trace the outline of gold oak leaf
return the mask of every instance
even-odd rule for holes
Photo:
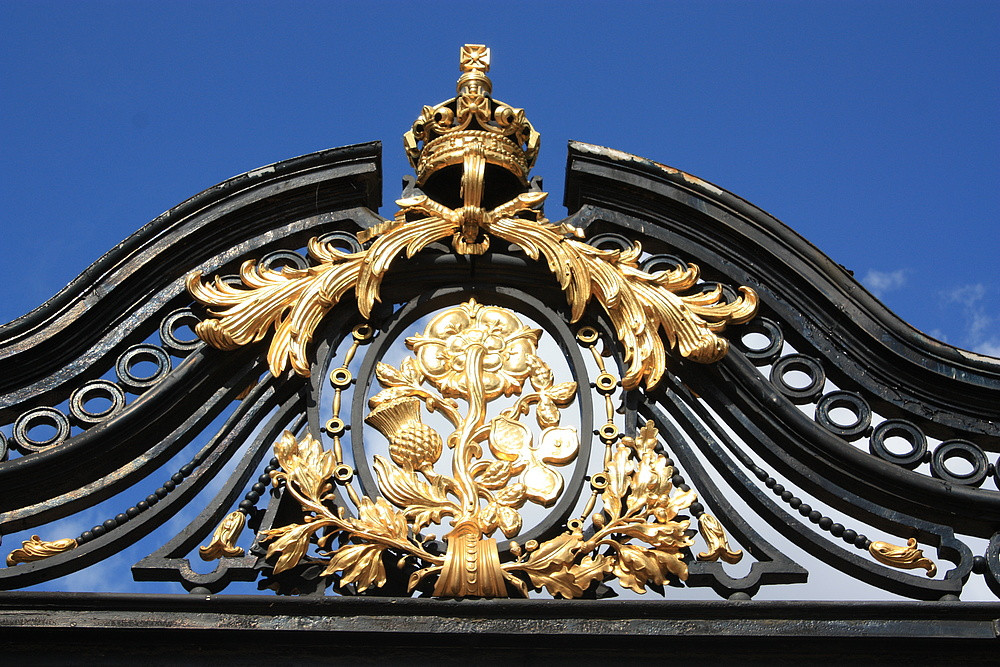
[[[620,446],[615,452],[611,462],[608,466],[608,483],[602,495],[604,506],[611,519],[616,519],[621,516],[622,506],[622,499],[628,491],[630,474],[634,467],[630,459],[629,450]]]
[[[276,554],[280,554],[272,572],[278,574],[297,565],[306,552],[312,533],[321,528],[323,524],[316,522],[306,524],[293,524],[275,529],[260,532],[266,540],[275,539],[268,547],[267,557],[271,558]]]
[[[666,582],[666,578],[660,568],[659,563],[647,550],[631,545],[619,545],[617,552],[617,557],[611,571],[623,586],[641,594],[645,594],[647,582],[660,585]]]
[[[530,556],[523,566],[526,571],[543,571],[554,565],[559,566],[569,563],[573,560],[582,543],[581,537],[575,534],[566,532],[542,543]]]
[[[534,587],[538,589],[544,586],[551,595],[559,595],[567,599],[579,597],[583,594],[584,590],[577,582],[569,566],[563,566],[542,572],[534,570],[527,570],[528,575]]]
[[[587,589],[594,580],[602,581],[612,568],[613,560],[607,556],[598,554],[593,556],[589,555],[584,557],[579,564],[574,564],[569,570],[576,584],[581,589],[581,593]]]
[[[351,544],[342,547],[332,554],[331,560],[321,574],[321,576],[332,574],[339,570],[343,571],[340,580],[341,585],[357,582],[358,593],[373,587],[377,588],[383,586],[386,582],[386,571],[382,558],[382,554],[386,547],[379,544]]]

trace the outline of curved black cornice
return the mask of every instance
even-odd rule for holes
[[[633,155],[583,143],[570,142],[564,205],[579,218],[593,220],[591,229],[603,229],[597,218],[610,212],[625,214],[611,226],[628,226],[635,235],[656,238],[674,248],[680,256],[727,277],[730,282],[754,286],[766,308],[794,327],[801,337],[831,362],[830,375],[844,388],[860,388],[873,393],[886,416],[900,413],[929,419],[941,425],[939,438],[951,437],[951,428],[982,435],[985,445],[1000,446],[1000,360],[962,350],[929,338],[897,317],[859,284],[852,275],[783,223],[739,197],[684,172]]]
[[[81,381],[100,374],[105,355],[122,343],[137,342],[150,333],[135,326],[178,299],[187,304],[182,278],[194,268],[217,271],[275,245],[285,248],[303,246],[306,239],[322,231],[329,220],[316,217],[351,208],[376,211],[381,203],[381,143],[373,142],[326,150],[286,160],[236,176],[202,192],[157,217],[92,264],[63,290],[32,312],[0,327],[0,417],[10,416],[15,406],[20,409],[53,401],[55,391],[68,380]]]
[[[676,466],[675,487],[689,486],[755,561],[748,574],[737,576],[717,562],[692,561],[688,586],[712,586],[722,595],[753,595],[763,585],[804,582],[808,568],[756,530],[766,523],[813,556],[855,578],[909,597],[931,599],[958,594],[973,571],[1000,588],[996,553],[1000,538],[1000,493],[982,480],[949,482],[866,452],[861,434],[845,435],[813,418],[822,390],[800,401],[760,371],[781,355],[781,336],[839,387],[883,418],[912,420],[915,430],[940,440],[961,439],[980,456],[995,462],[1000,445],[1000,362],[928,339],[891,313],[840,267],[784,224],[730,193],[685,173],[610,149],[576,143],[570,145],[565,202],[572,222],[597,246],[641,241],[652,262],[697,262],[706,281],[755,288],[762,304],[759,318],[728,331],[732,354],[710,366],[674,360],[659,389],[621,392],[624,433],[634,433],[640,419],[653,419]],[[60,576],[119,551],[174,516],[246,449],[215,501],[162,548],[135,566],[137,579],[183,581],[185,586],[220,590],[233,578],[255,578],[270,566],[254,552],[209,574],[193,572],[185,559],[235,504],[254,519],[253,532],[271,527],[288,508],[265,487],[277,461],[260,470],[281,430],[307,429],[325,438],[319,398],[328,374],[321,368],[360,317],[349,296],[328,315],[313,350],[313,379],[266,373],[263,343],[231,351],[212,350],[197,340],[178,345],[168,325],[180,313],[190,322],[204,313],[184,290],[184,277],[194,269],[209,275],[232,275],[246,259],[290,261],[301,268],[315,262],[298,253],[311,237],[323,236],[358,251],[357,231],[385,221],[374,212],[381,202],[380,144],[371,143],[328,150],[278,163],[225,181],[168,211],[106,254],[46,304],[0,330],[0,534],[32,529],[108,499],[121,504],[106,521],[80,534],[75,550],[0,570],[0,588],[19,587]],[[544,261],[532,260],[514,246],[496,243],[484,255],[459,255],[446,243],[435,243],[391,267],[369,323],[386,334],[396,308],[441,293],[467,293],[502,302],[520,289],[566,324],[567,300]],[[941,577],[926,578],[873,562],[867,547],[885,536],[918,537],[923,548],[936,548]],[[167,360],[157,381],[138,386],[120,370],[137,343]],[[73,393],[99,385],[120,392],[121,409],[88,420]],[[775,356],[764,359],[742,345],[743,335],[766,319],[777,333]],[[65,433],[50,445],[26,439],[24,423],[45,424],[45,416],[65,422]],[[583,317],[608,342],[616,339],[604,312],[592,304]],[[964,535],[995,536],[984,557],[962,541]],[[362,402],[342,427],[362,434]],[[560,344],[564,351],[577,344],[568,327]],[[359,379],[377,358],[359,363]],[[1000,485],[994,462],[987,473]],[[738,495],[747,509],[731,504]]]

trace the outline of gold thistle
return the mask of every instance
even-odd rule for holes
[[[342,253],[314,238],[307,246],[317,265],[301,270],[271,271],[248,259],[239,270],[244,286],[234,287],[218,279],[204,284],[198,270],[188,275],[186,285],[193,298],[208,307],[209,318],[195,326],[198,336],[216,348],[230,349],[258,341],[274,330],[267,357],[271,372],[277,376],[290,366],[298,374],[309,375],[308,346],[321,319],[353,288],[360,313],[367,318],[379,297],[382,280],[402,252],[409,259],[435,241],[450,238],[456,253],[483,254],[494,236],[515,245],[533,260],[542,260],[557,279],[571,307],[571,321],[578,321],[591,299],[600,303],[611,319],[629,366],[622,379],[623,388],[656,387],[665,369],[666,349],[662,336],[683,357],[709,364],[726,355],[729,343],[718,335],[727,325],[745,322],[757,312],[757,296],[751,288],[739,287],[740,297],[727,304],[720,288],[688,294],[699,282],[697,265],[650,274],[638,268],[642,250],[638,243],[628,250],[600,250],[578,240],[581,231],[570,225],[550,223],[539,211],[547,193],[527,191],[527,175],[538,151],[538,136],[521,111],[493,100],[488,76],[489,50],[477,44],[463,47],[459,96],[434,108],[427,107],[406,137],[406,147],[425,193],[396,202],[400,208],[394,219],[360,232],[358,240],[372,245],[358,253]],[[433,198],[443,199],[430,178],[460,164],[462,177],[456,185],[462,205],[454,209]],[[490,208],[484,206],[488,164],[512,174],[520,188],[491,190],[492,199],[506,202]]]
[[[439,459],[442,451],[442,439],[438,433],[420,421],[420,401],[413,396],[379,406],[369,414],[365,421],[381,432],[389,441],[389,453],[393,461],[399,466],[413,470],[428,470]]]
[[[689,520],[677,517],[698,498],[693,491],[675,492],[671,482],[674,470],[656,449],[658,433],[651,421],[608,453],[606,468],[590,478],[603,507],[589,518],[593,528],[584,537],[583,521],[571,521],[565,532],[541,544],[511,542],[510,560],[503,562],[493,535],[498,530],[511,539],[523,528],[519,510],[527,501],[548,507],[563,493],[563,478],[556,469],[575,460],[580,446],[575,429],[560,426],[560,411],[575,402],[576,382],[555,383],[550,367],[536,355],[540,331],[524,326],[513,311],[470,301],[433,316],[423,332],[405,340],[414,353],[397,368],[381,363],[375,373],[384,388],[369,400],[371,411],[366,419],[389,439],[391,461],[377,455],[373,461],[382,498],[356,497],[357,518],[349,518],[334,502],[335,469],[343,462],[308,436],[299,442],[288,432],[274,448],[282,469],[273,476],[298,501],[307,516],[304,522],[262,532],[276,574],[295,566],[314,542],[326,560],[323,575],[339,574],[340,585],[355,584],[358,592],[386,584],[386,563],[394,561],[401,567],[411,558],[419,567],[410,577],[410,590],[435,576],[433,595],[444,597],[504,597],[512,591],[526,597],[532,588],[568,598],[581,597],[593,582],[614,578],[637,593],[688,574],[682,551],[694,544],[688,536]],[[420,406],[443,414],[455,428],[447,443],[453,448],[450,475],[435,470],[443,440],[420,419]],[[723,530],[719,524],[702,526],[711,553],[733,563],[742,553],[729,551]],[[422,530],[451,518],[444,557],[426,551]],[[507,397],[513,403],[491,419],[486,419],[486,404]],[[542,434],[538,442],[523,418],[533,412]],[[344,546],[323,552],[337,535]],[[454,399],[463,400],[469,408],[463,415]],[[534,391],[524,391],[529,378]]]
[[[22,542],[22,547],[14,550],[7,556],[6,561],[7,566],[13,566],[19,563],[26,563],[45,559],[74,548],[78,545],[76,539],[68,538],[50,541],[42,541],[38,535],[32,535],[30,539]]]

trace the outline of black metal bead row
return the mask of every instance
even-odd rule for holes
[[[280,466],[277,458],[272,458],[261,474],[241,501],[238,507],[238,510],[248,515],[256,509],[256,504],[271,484],[271,477],[270,473],[280,470]]]
[[[143,500],[130,507],[125,511],[82,533],[76,539],[78,544],[82,544],[97,538],[137,517],[166,497],[196,469],[204,459],[205,453],[199,452],[192,460],[184,465],[158,488]]]
[[[865,536],[834,521],[795,496],[762,468],[756,465],[751,465],[751,471],[761,482],[784,502],[803,516],[823,530],[826,531],[861,550],[868,550],[872,541]]]

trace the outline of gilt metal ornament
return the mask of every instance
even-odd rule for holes
[[[298,440],[288,432],[274,448],[282,469],[272,475],[302,507],[306,520],[263,532],[276,574],[298,565],[314,540],[325,559],[322,575],[339,575],[339,586],[354,585],[359,593],[387,582],[386,561],[403,568],[409,558],[417,565],[408,582],[411,591],[426,578],[436,578],[433,595],[445,597],[506,597],[511,592],[525,596],[534,588],[567,598],[581,597],[592,582],[613,578],[636,592],[688,575],[682,551],[694,544],[688,533],[689,521],[677,517],[698,498],[693,491],[677,492],[672,488],[673,469],[657,449],[658,432],[651,422],[610,449],[604,469],[590,478],[594,494],[582,517],[570,522],[564,532],[544,542],[510,543],[510,560],[502,562],[494,533],[514,539],[522,529],[521,507],[527,502],[550,507],[563,493],[563,479],[557,468],[572,463],[579,451],[577,429],[561,425],[561,411],[574,403],[578,390],[576,382],[556,382],[550,367],[537,355],[540,330],[525,326],[512,310],[469,301],[433,316],[423,332],[405,340],[413,354],[396,367],[380,362],[375,375],[383,388],[369,400],[368,422],[389,441],[389,459],[376,455],[374,463],[381,498],[352,495],[358,516],[349,516],[338,502],[336,470],[345,465],[335,450],[326,450],[310,435]],[[738,559],[741,553],[730,551],[720,525],[710,517],[710,558]],[[442,556],[428,550],[425,530],[450,518],[446,553]],[[455,430],[442,435],[422,421],[424,413],[440,412]],[[504,399],[510,404],[491,419],[486,418],[488,404]],[[450,472],[437,470],[445,446],[451,451]],[[531,412],[541,435],[537,439],[526,421]]]
[[[601,371],[594,384],[607,401],[607,422],[599,431],[606,448],[603,470],[590,475],[591,494],[581,515],[553,538],[518,543],[526,503],[550,508],[565,491],[560,468],[574,462],[580,446],[575,427],[562,425],[560,412],[573,404],[580,389],[574,381],[557,382],[549,365],[537,354],[541,330],[526,326],[515,311],[470,300],[436,314],[422,332],[405,340],[413,354],[396,367],[379,362],[374,373],[383,390],[371,397],[365,422],[388,439],[388,455],[373,458],[380,497],[360,494],[353,486],[354,469],[344,461],[340,438],[347,426],[339,416],[341,394],[350,384],[349,359],[373,331],[367,323],[331,379],[335,387],[334,416],[326,426],[334,447],[326,450],[315,438],[286,433],[274,447],[280,467],[271,477],[303,509],[303,521],[260,532],[275,575],[295,567],[315,546],[324,564],[321,576],[334,576],[342,590],[361,592],[386,586],[392,565],[409,572],[409,590],[432,585],[433,595],[447,597],[528,595],[531,588],[568,598],[580,597],[597,582],[612,579],[637,592],[688,576],[684,557],[695,534],[683,512],[698,498],[693,491],[672,488],[673,469],[657,444],[658,432],[650,421],[633,437],[622,437],[615,424],[610,392],[657,386],[665,372],[668,347],[697,362],[712,363],[727,354],[728,342],[718,335],[727,325],[748,321],[758,309],[756,292],[745,286],[728,302],[719,286],[701,291],[697,265],[650,273],[638,268],[643,251],[638,243],[624,250],[601,250],[582,241],[582,232],[571,225],[549,222],[540,212],[545,192],[531,191],[527,175],[537,156],[539,137],[522,111],[491,98],[488,49],[478,45],[464,46],[457,97],[423,111],[403,140],[417,177],[415,194],[399,200],[395,218],[358,233],[363,250],[346,254],[315,238],[307,244],[315,266],[274,272],[250,259],[240,267],[241,286],[191,273],[186,282],[192,296],[207,307],[209,316],[195,327],[199,337],[217,348],[231,349],[264,339],[274,329],[266,359],[276,378],[289,367],[302,376],[310,373],[309,344],[323,317],[353,290],[361,316],[369,318],[387,273],[402,254],[409,259],[432,243],[449,238],[455,253],[480,256],[498,238],[547,265],[565,294],[574,323],[595,299],[609,316],[626,367],[619,380],[594,352]],[[730,550],[721,523],[701,512],[698,525],[708,548],[698,558],[737,562],[743,552]],[[207,559],[237,553],[226,521],[203,551]],[[434,551],[428,528],[448,524],[445,554]],[[511,174],[496,191],[486,191],[489,167]],[[442,415],[452,429],[441,433],[424,420],[430,412]],[[457,208],[442,189],[459,169]],[[497,546],[498,531],[511,542],[502,555]],[[585,326],[587,342],[592,348],[598,333]],[[499,412],[490,418],[488,407],[503,404]]]
[[[318,265],[299,270],[273,271],[249,259],[239,269],[244,286],[233,286],[219,278],[205,284],[198,270],[187,276],[187,288],[195,299],[208,307],[210,317],[197,325],[198,336],[219,349],[231,349],[261,340],[274,328],[267,358],[272,373],[277,377],[289,366],[300,375],[309,375],[308,346],[321,319],[353,289],[361,315],[369,318],[384,277],[402,252],[409,259],[435,241],[450,238],[456,253],[483,254],[494,237],[512,243],[533,260],[543,259],[565,293],[575,323],[593,298],[599,302],[613,322],[628,368],[622,379],[624,388],[655,387],[665,371],[666,349],[663,339],[683,357],[704,363],[719,361],[728,351],[728,342],[718,335],[727,325],[748,321],[756,312],[758,300],[752,288],[739,287],[740,296],[727,303],[720,287],[689,293],[699,282],[699,268],[694,265],[650,274],[638,268],[642,250],[638,243],[628,250],[600,250],[577,239],[582,233],[571,225],[550,223],[538,209],[547,194],[521,190],[504,203],[488,209],[483,204],[487,164],[505,169],[523,184],[538,148],[538,137],[521,110],[492,101],[488,76],[489,55],[485,47],[465,47],[458,97],[423,113],[406,137],[407,150],[418,171],[418,182],[429,186],[431,178],[461,160],[461,208],[450,208],[425,193],[399,200],[396,218],[361,232],[358,239],[371,245],[357,253],[343,253],[315,238],[308,242],[308,251]]]

